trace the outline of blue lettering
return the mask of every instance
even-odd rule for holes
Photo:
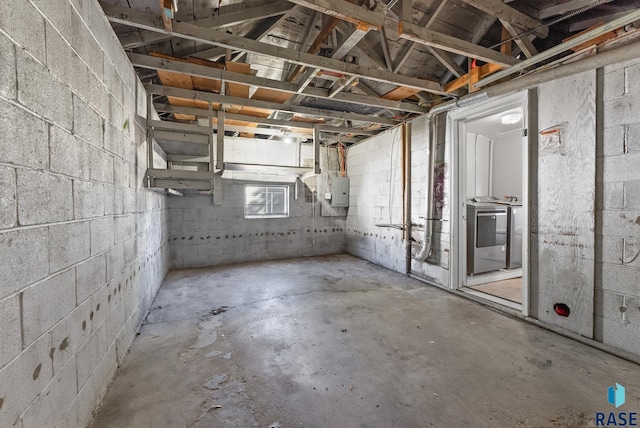
[[[610,412],[607,421],[606,426],[618,426],[615,414],[616,413]]]
[[[595,417],[596,426],[605,426],[604,420],[605,416],[606,415],[602,412],[596,412]]]
[[[618,415],[618,426],[627,426],[626,413],[624,412],[620,412]]]
[[[608,413],[600,412],[595,412],[595,426],[597,427],[601,426],[606,427],[616,426],[614,427],[638,427],[638,412],[620,412],[616,414],[612,412]]]

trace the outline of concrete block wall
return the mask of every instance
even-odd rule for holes
[[[381,133],[356,146],[349,148],[347,155],[347,165],[350,182],[349,208],[346,223],[347,253],[399,272],[405,272],[406,252],[401,230],[395,228],[379,227],[375,224],[401,224],[403,208],[402,181],[402,132],[400,126]]]
[[[144,122],[136,113],[144,113],[144,91],[96,0],[21,0],[0,3],[0,188],[0,325],[0,427],[85,427],[110,380],[125,355],[168,269],[167,217],[164,196],[142,188],[146,158]]]
[[[211,196],[171,196],[168,201],[169,215],[169,239],[171,251],[171,268],[177,269],[210,266],[294,257],[345,253],[345,219],[341,218],[320,216],[320,204],[315,195],[308,201],[309,192],[302,183],[298,182],[298,198],[294,200],[295,184],[290,184],[290,218],[252,219],[244,219],[244,186],[247,182],[224,179],[223,184],[223,194],[222,205],[214,205]]]
[[[640,355],[640,286],[640,208],[640,117],[640,58],[632,61],[610,65],[598,71],[598,83],[601,88],[601,98],[599,103],[601,130],[598,141],[596,178],[597,182],[596,215],[595,323],[595,338],[606,344]]]
[[[412,237],[415,242],[412,243],[412,254],[416,254],[420,251],[424,237],[424,227],[426,223],[426,199],[428,187],[428,169],[429,135],[428,122],[426,117],[416,118],[411,123],[411,159],[412,163],[411,176],[411,201]],[[432,253],[425,262],[412,260],[411,273],[422,278],[436,285],[447,287],[449,283],[450,229],[449,206],[449,177],[445,175],[443,186],[436,185],[440,192],[439,208],[435,214],[435,218],[441,218],[446,221],[433,221]],[[438,135],[437,150],[435,156],[435,171],[442,174],[448,170],[450,151],[446,149],[444,134],[444,130],[439,130]],[[444,127],[445,121],[443,115],[432,119]]]

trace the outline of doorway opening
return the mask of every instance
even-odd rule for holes
[[[450,133],[454,171],[452,171],[453,199],[457,212],[452,214],[455,247],[452,247],[454,265],[452,269],[451,287],[528,314],[527,238],[528,234],[528,178],[527,97],[525,93],[458,110],[450,115]]]

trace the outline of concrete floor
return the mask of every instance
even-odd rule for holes
[[[637,365],[496,312],[475,303],[347,255],[296,259],[170,272],[149,314],[91,427],[244,427],[572,427],[593,426],[594,411],[640,411],[640,371]],[[616,381],[627,387],[626,404],[616,410],[607,403],[607,388]],[[214,315],[221,306],[228,310]]]

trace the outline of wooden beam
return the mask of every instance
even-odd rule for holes
[[[160,4],[162,17],[165,30],[172,31],[172,26],[174,15],[173,3],[172,0],[160,0]]]
[[[384,25],[386,10],[382,13],[371,11],[361,6],[349,2],[345,0],[289,0],[291,2],[305,7],[352,23],[359,26],[377,30]]]
[[[421,27],[427,29],[434,23],[437,17],[447,3],[447,0],[436,0],[431,6],[429,11],[426,13],[418,24]],[[416,46],[416,42],[408,41],[399,54],[392,69],[393,72],[398,72],[413,52]],[[403,19],[404,21],[413,22],[411,19]]]
[[[308,47],[307,53],[316,54],[320,51],[320,47],[331,33],[335,27],[339,22],[339,18],[332,17],[325,22],[320,31],[309,48]],[[287,79],[290,82],[295,82],[305,69],[305,66],[301,65],[297,65],[291,73]]]
[[[386,67],[389,71],[393,71],[393,65],[391,60],[385,27],[382,27],[379,32],[380,42]]]
[[[180,132],[196,134],[206,134],[210,133],[207,127],[183,123],[157,120],[147,120],[147,126],[151,126],[154,130]]]
[[[172,131],[155,131],[153,134],[153,138],[158,141],[171,141],[189,143],[200,144],[204,145],[209,143],[209,139],[207,135]]]
[[[216,132],[217,136],[216,149],[216,169],[220,170],[224,169],[224,132],[225,126],[224,122],[225,118],[225,112],[220,109],[217,113],[217,128]]]
[[[283,15],[291,9],[291,3],[284,1],[266,1],[244,10],[238,10],[237,5],[225,6],[222,7],[218,16],[196,20],[190,23],[206,28],[224,28],[271,17]],[[137,33],[132,33],[119,37],[124,49],[131,49],[148,45],[170,39],[171,35],[159,33],[147,30],[142,30]],[[109,4],[103,1],[100,2],[103,7]]]
[[[504,55],[499,52],[459,39],[444,34],[429,30],[401,20],[399,24],[399,29],[400,37],[406,39],[419,43],[459,54],[469,57],[476,58],[486,62],[507,66],[513,66],[519,61],[512,57]]]
[[[519,48],[520,48],[527,58],[530,58],[538,54],[537,50],[530,40],[528,34],[523,37],[515,38],[515,41]],[[514,37],[518,36],[519,32],[507,21],[501,20],[503,27],[503,31],[507,30],[506,31],[509,36]],[[502,52],[502,46],[501,49]]]
[[[272,17],[282,15],[289,11],[292,7],[290,3],[285,1],[272,2],[256,7],[251,7],[235,12],[222,14],[212,17],[197,20],[191,23],[206,28],[225,28]]]
[[[236,49],[282,59],[290,62],[345,74],[353,75],[363,78],[403,86],[412,87],[429,92],[443,95],[445,93],[441,85],[431,81],[395,74],[385,70],[379,70],[354,64],[347,63],[337,60],[299,52],[293,49],[285,48],[217,31],[212,31],[187,23],[176,22],[173,26],[175,30],[169,34],[179,37],[229,49]],[[157,24],[157,17],[129,9],[111,5],[105,5],[105,13],[111,22],[167,33],[161,24]]]
[[[195,171],[179,170],[157,169],[147,169],[147,175],[152,178],[173,179],[196,180],[194,181],[207,180],[213,180],[213,172],[207,171]]]
[[[295,84],[221,69],[181,61],[130,53],[128,55],[133,66],[157,70],[161,70],[198,77],[265,88],[295,94],[299,92],[299,86]],[[320,88],[308,88],[300,93],[307,96],[324,99],[331,99],[342,102],[363,105],[372,105],[402,111],[408,111],[414,113],[424,113],[428,110],[412,103],[392,103],[383,99],[353,94],[334,94],[332,97],[329,90]],[[352,75],[350,80],[356,79]]]
[[[559,15],[563,15],[573,11],[589,5],[593,3],[593,0],[570,0],[570,1],[541,9],[538,14],[538,19],[543,20],[555,16]],[[600,5],[612,2],[614,0],[601,0],[597,3]]]
[[[395,125],[398,121],[375,116],[322,109],[299,106],[295,106],[278,103],[220,95],[214,93],[191,90],[158,85],[145,85],[146,90],[151,93],[161,95],[192,99],[198,99],[203,101],[238,106],[244,106],[262,109],[309,115],[317,117],[350,120],[367,123],[377,123],[389,125]]]
[[[498,65],[489,63],[471,70],[470,72],[461,76],[455,80],[444,86],[449,91],[453,92],[464,87],[469,87],[469,92],[477,90],[474,86],[477,81],[482,78],[500,70],[504,68]]]
[[[432,55],[437,59],[453,74],[457,77],[462,76],[465,72],[453,59],[447,52],[433,47],[428,46],[427,48]]]
[[[150,187],[157,188],[166,188],[188,190],[210,190],[211,186],[210,182],[204,181],[193,181],[181,179],[152,179]]]
[[[251,116],[234,113],[225,112],[225,121],[243,121],[257,124],[261,124],[275,127],[294,128],[298,128],[312,130],[315,124],[308,122],[303,122],[292,120],[281,120]],[[175,113],[203,117],[207,116],[207,110],[193,107],[184,107],[165,104],[155,103],[154,106],[157,112]],[[341,127],[326,125],[320,125],[320,131],[330,133],[347,133],[361,135],[375,135],[380,131],[374,131],[351,127]]]
[[[546,38],[549,31],[547,27],[540,28],[540,22],[533,18],[507,5],[501,0],[462,0],[463,2],[499,19],[506,21],[514,25],[515,27],[526,30],[534,30],[533,34],[540,38]]]
[[[478,44],[493,25],[498,18],[493,17],[489,17],[475,30],[472,37],[471,42],[475,44]],[[441,78],[439,83],[444,84],[454,75],[450,72],[452,71],[447,71]],[[463,56],[459,56],[453,60],[460,66],[467,58]]]
[[[125,50],[127,50],[145,46],[151,44],[160,42],[168,39],[172,37],[161,33],[152,32],[150,31],[142,30],[129,33],[121,34],[117,35],[120,42]]]

